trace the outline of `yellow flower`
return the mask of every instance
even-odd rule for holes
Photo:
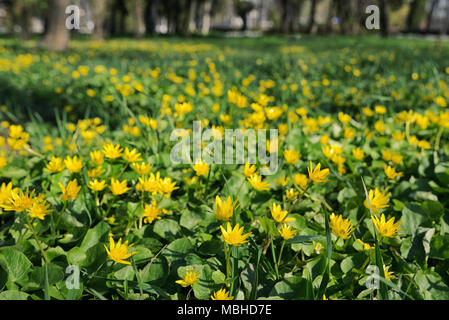
[[[223,288],[215,292],[214,293],[211,297],[212,300],[233,300],[234,298],[233,296],[229,296],[229,292],[225,291],[227,290]]]
[[[135,162],[142,161],[141,156],[141,155],[135,148],[130,151],[129,150],[127,146],[125,149],[125,152],[123,156],[123,157],[126,161],[131,163]]]
[[[208,174],[209,170],[209,165],[201,160],[202,159],[197,159],[193,167],[194,171],[195,171],[197,176],[205,176]]]
[[[431,146],[429,142],[425,140],[420,140],[418,143],[418,147],[422,148],[423,149],[431,149]]]
[[[97,150],[90,152],[90,157],[94,165],[98,166],[102,164],[103,164],[104,160],[104,155],[100,150]]]
[[[270,207],[271,214],[274,220],[279,223],[285,222],[286,223],[296,220],[293,218],[286,218],[286,217],[288,214],[288,212],[282,209],[280,205],[276,205],[276,203],[272,203],[272,204]]]
[[[346,114],[342,112],[339,112],[338,114],[338,118],[343,124],[347,124],[351,119],[350,115]]]
[[[397,153],[395,153],[393,154],[392,155],[391,161],[395,164],[399,164],[402,163],[403,158],[401,154]]]
[[[329,224],[332,231],[335,235],[342,238],[343,239],[348,239],[354,229],[354,227],[349,219],[343,219],[342,215],[336,216],[333,212],[330,216],[330,222]]]
[[[249,241],[250,240],[246,240],[251,234],[252,233],[243,234],[244,227],[239,228],[239,224],[235,224],[237,225],[233,229],[230,223],[228,221],[226,231],[221,225],[220,227],[224,241],[230,245],[238,247],[239,246]]]
[[[229,196],[224,202],[217,194],[215,203],[216,205],[216,212],[214,216],[216,219],[224,221],[228,221],[233,215],[233,211],[237,203],[237,199],[233,204],[231,197]]]
[[[291,226],[287,224],[283,224],[281,228],[280,227],[279,232],[283,239],[286,240],[293,238],[296,232],[296,230],[292,229],[292,227]]]
[[[434,100],[435,104],[436,104],[441,107],[447,107],[447,103],[444,97],[440,96],[437,96]]]
[[[375,130],[379,132],[380,134],[384,134],[386,129],[385,123],[381,120],[380,120],[376,122],[374,126]]]
[[[392,280],[390,279],[395,278],[395,276],[393,272],[389,271],[390,266],[387,266],[383,265],[384,273],[386,281],[387,280]]]
[[[364,156],[365,156],[364,154],[364,150],[363,150],[359,148],[356,148],[352,150],[352,152],[354,156],[356,159],[357,160],[363,160]]]
[[[164,179],[159,181],[159,191],[164,194],[167,198],[170,198],[171,194],[174,190],[179,189],[179,188],[180,187],[176,186],[176,182],[172,182],[171,179],[172,178],[166,177]],[[151,176],[150,179],[151,181]]]
[[[32,218],[37,218],[41,220],[44,220],[46,215],[47,215],[53,211],[49,209],[50,205],[46,203],[45,196],[42,194],[37,197],[33,202],[33,203],[29,209],[28,207],[28,212]]]
[[[382,153],[382,159],[385,161],[390,161],[392,158],[393,153],[389,150],[384,150]]]
[[[103,152],[106,158],[113,159],[114,159],[118,158],[122,156],[123,149],[120,146],[120,144],[115,145],[111,143],[109,143],[103,145]]]
[[[323,245],[319,242],[317,242],[314,247],[314,252],[317,254],[319,254],[321,250],[323,247]]]
[[[125,193],[131,189],[127,187],[127,180],[123,180],[121,183],[120,181],[113,178],[111,178],[111,180],[110,189],[113,194],[117,196]]]
[[[318,163],[314,170],[312,162],[310,160],[310,167],[308,167],[308,169],[309,179],[317,183],[326,182],[325,178],[330,174],[329,169],[325,169],[321,170],[321,165],[322,164]]]
[[[375,248],[374,244],[372,247],[370,244],[364,242],[360,239],[357,238],[356,241],[363,245],[363,249],[366,250],[371,250]]]
[[[11,211],[22,212],[32,207],[32,206],[34,202],[33,195],[35,191],[33,190],[29,195],[28,193],[29,189],[27,188],[25,192],[25,193],[21,190],[12,190],[6,202],[2,204],[1,205],[2,208],[7,211]]]
[[[178,285],[179,284],[184,287],[192,286],[193,284],[197,283],[199,279],[200,271],[196,272],[195,273],[193,267],[192,269],[187,271],[183,279],[175,281]]]
[[[68,156],[67,156],[65,160],[64,161],[66,168],[72,173],[76,173],[81,171],[82,167],[82,161],[76,156],[75,156],[72,158]]]
[[[287,199],[292,200],[292,199],[296,199],[297,198],[299,194],[295,189],[291,188],[286,190],[286,195]]]
[[[128,240],[123,243],[122,245],[121,241],[122,241],[121,237],[117,243],[115,243],[112,236],[110,234],[109,242],[110,240],[109,251],[105,244],[104,246],[110,259],[116,262],[129,265],[132,264],[128,261],[124,260],[129,258],[133,255],[137,253],[137,251],[136,251],[129,253],[129,250],[133,245],[134,244],[128,245]]]
[[[52,157],[49,163],[45,165],[47,169],[50,173],[54,173],[62,171],[65,167],[64,162],[63,164],[63,159],[58,157]]]
[[[289,181],[289,178],[285,176],[281,176],[279,179],[275,180],[274,181],[275,184],[279,185],[284,187],[288,185]]]
[[[344,137],[347,139],[352,139],[355,135],[356,132],[355,129],[348,127],[346,127],[344,131]]]
[[[264,191],[269,190],[270,185],[268,182],[264,181],[262,181],[262,177],[261,176],[257,174],[254,174],[247,178],[247,179],[254,188],[259,191]]]
[[[375,107],[375,111],[376,113],[381,115],[386,113],[386,111],[387,111],[385,106],[380,105],[376,105]]]
[[[134,163],[131,165],[135,172],[140,175],[145,175],[149,174],[151,169],[152,165],[148,163],[149,164],[145,164],[145,162],[143,162],[139,164],[138,163]]]
[[[105,169],[101,168],[103,167],[101,166],[98,167],[93,169],[88,170],[88,177],[91,178],[95,178],[101,175],[101,174],[105,172]]]
[[[384,167],[384,171],[386,175],[389,179],[395,179],[396,177],[400,177],[402,176],[402,172],[396,172],[396,169],[393,167],[388,166],[390,165],[385,165]]]
[[[6,166],[7,165],[7,161],[6,157],[2,156],[0,156],[0,168],[2,168]]]
[[[99,181],[96,179],[92,181],[89,181],[89,186],[88,186],[90,189],[99,192],[97,191],[101,191],[106,187],[105,182],[104,180],[100,181]]]
[[[78,185],[77,179],[76,178],[74,179],[68,183],[67,187],[66,187],[61,183],[59,182],[58,184],[62,191],[62,199],[67,201],[68,200],[75,200],[78,196],[78,194],[81,188],[82,187]]]
[[[301,156],[299,152],[295,150],[284,150],[284,158],[286,163],[288,164],[295,165]]]
[[[244,174],[246,177],[250,177],[252,175],[256,172],[256,166],[254,165],[250,165],[247,161],[244,166],[244,171],[243,169]]]
[[[294,179],[294,183],[303,189],[305,189],[308,183],[308,179],[306,175],[302,174],[295,174]]]
[[[371,209],[373,213],[377,213],[380,209],[388,207],[388,198],[390,197],[391,193],[387,193],[382,192],[377,188],[374,189],[376,190],[370,190],[369,193],[369,199],[371,207]],[[364,205],[365,207],[369,209],[369,205],[367,200],[365,198]]]
[[[404,139],[406,135],[405,133],[397,132],[395,132],[392,136],[394,141],[400,141],[404,140]]]
[[[386,237],[392,238],[396,236],[398,232],[398,229],[401,223],[401,221],[397,221],[395,224],[395,218],[393,217],[387,221],[384,214],[381,214],[381,215],[380,219],[374,215],[371,215],[372,220],[375,227],[378,232],[381,236]]]
[[[154,220],[159,220],[162,218],[160,217],[159,216],[160,210],[157,205],[157,203],[155,199],[154,198],[151,202],[151,205],[145,204],[144,213],[143,212],[145,224],[146,223],[147,223],[151,224]]]
[[[7,184],[3,182],[1,186],[0,187],[0,205],[7,203],[13,191],[13,187],[12,182],[10,182]],[[18,190],[19,189],[15,188],[14,192],[17,192]]]

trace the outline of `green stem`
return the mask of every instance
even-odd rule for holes
[[[41,243],[38,238],[37,234],[27,214],[25,214],[26,222],[29,228],[32,232],[33,236],[44,259],[47,264],[48,262],[48,258],[42,247]]]
[[[62,209],[59,213],[55,224],[55,228],[56,230],[58,226],[61,218],[64,212],[67,208],[68,204],[68,201],[65,201]]]
[[[113,204],[114,204],[115,197],[113,197],[113,198],[110,202],[108,206],[107,210],[104,216],[105,217],[107,217],[111,209]]]
[[[281,261],[281,259],[285,243],[285,238],[282,243],[278,259],[278,263],[277,263],[278,265],[278,269]]]

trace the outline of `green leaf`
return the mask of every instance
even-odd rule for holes
[[[445,186],[449,185],[449,163],[439,163],[435,168],[435,174],[437,178],[442,184],[444,186]]]
[[[224,284],[226,279],[226,277],[224,273],[219,270],[217,270],[212,273],[212,280],[213,280],[215,284]]]
[[[182,214],[180,220],[179,224],[183,227],[192,230],[199,225],[204,218],[204,214],[201,211],[197,212],[192,211],[185,209]]]
[[[0,249],[0,263],[3,262],[4,264],[4,268],[8,273],[8,277],[9,281],[15,282],[24,279],[27,275],[31,268],[32,264],[25,255],[21,252],[13,248],[8,247]]]
[[[209,300],[212,292],[214,283],[212,280],[212,272],[209,266],[207,265],[206,265],[202,267],[200,275],[197,282],[192,286],[194,293],[194,294],[197,299],[204,300]]]
[[[200,254],[209,256],[213,256],[222,251],[223,249],[223,242],[217,239],[211,239],[213,240],[205,241],[199,246],[198,251]]]
[[[69,265],[77,265],[81,267],[85,266],[84,261],[85,261],[87,257],[86,252],[82,249],[78,247],[74,247],[68,251],[67,254],[67,260]]]
[[[449,289],[439,274],[433,271],[429,270],[421,270],[416,273],[415,281],[420,289],[421,294],[423,295],[426,300],[449,300]]]
[[[431,219],[435,221],[439,221],[444,212],[444,208],[442,204],[438,201],[426,200],[422,205],[423,208],[426,213]]]
[[[164,220],[159,220],[155,223],[154,228],[154,232],[164,239],[172,237],[176,237],[178,233],[180,230],[179,224],[175,221],[170,219],[162,219]]]
[[[414,235],[419,227],[431,227],[431,222],[426,213],[424,209],[418,205],[410,203],[408,203],[402,212],[402,222],[401,226],[403,231],[406,235]]]
[[[0,292],[0,300],[27,300],[29,296],[27,293],[16,290],[8,290],[6,291]]]
[[[185,255],[190,252],[193,248],[193,245],[191,241],[187,238],[182,238],[174,241],[167,246],[163,253],[163,255],[167,258],[170,263],[173,261],[178,260],[183,260],[185,259]]]
[[[98,224],[93,228],[88,230],[80,246],[80,248],[86,251],[93,246],[99,243],[107,243],[108,239],[108,236],[110,232],[110,226],[105,222],[101,222]]]
[[[15,167],[13,166],[9,166],[8,169],[3,171],[2,173],[2,177],[12,179],[20,179],[27,176],[28,175],[28,171],[22,168]]]
[[[274,288],[270,291],[270,297],[279,297],[286,300],[300,299],[304,299],[306,296],[307,281],[303,278],[298,276],[294,276],[292,277],[287,277],[281,281],[275,284]]]
[[[430,258],[445,260],[445,259],[449,259],[449,237],[447,236],[439,235],[435,235],[432,239],[430,247],[430,252],[429,254]]]
[[[62,267],[59,266],[54,264],[48,264],[47,267],[48,284],[51,285],[63,280],[65,275],[64,271],[63,271]],[[30,279],[38,284],[42,287],[44,286],[45,276],[45,266],[40,267],[36,268],[30,273]]]

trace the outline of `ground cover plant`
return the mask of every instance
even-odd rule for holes
[[[141,41],[118,39],[97,43],[74,39],[69,52],[55,54],[37,49],[34,41],[20,43],[8,38],[0,39],[0,100],[1,110],[0,147],[0,299],[410,299],[449,299],[449,219],[447,213],[449,186],[448,110],[449,94],[449,44],[423,40],[334,37],[292,39],[268,37],[255,39],[200,38],[196,39],[159,38]],[[215,128],[214,139],[222,139],[226,129],[278,129],[278,139],[267,138],[267,152],[277,154],[280,166],[274,175],[260,176],[261,163],[208,164],[196,159],[190,164],[174,164],[170,154],[177,142],[170,138],[175,129],[185,128],[184,135],[192,135],[193,121],[200,121],[203,128]]]

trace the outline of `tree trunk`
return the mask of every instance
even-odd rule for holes
[[[30,17],[31,19],[30,7],[22,0],[16,0],[11,3],[5,3],[8,5],[11,15],[11,19],[13,27],[17,24],[20,28],[19,37],[23,40],[29,39],[31,31],[30,30]]]
[[[332,23],[333,23],[332,19],[334,15],[334,0],[329,0],[328,15],[326,27],[326,33],[332,33],[332,28],[333,30]]]
[[[208,34],[210,30],[211,21],[211,17],[212,1],[210,0],[206,0],[206,1],[204,4],[204,10],[202,20],[201,34]]]
[[[409,32],[415,31],[419,29],[420,23],[422,19],[425,12],[425,7],[426,1],[424,0],[413,0],[411,4],[410,5],[410,9],[409,13],[407,17],[407,28]]]
[[[70,38],[70,33],[65,24],[66,20],[66,12],[65,14],[66,7],[70,5],[70,0],[49,0],[48,12],[50,13],[48,27],[48,31],[42,42],[42,46],[50,50],[58,51],[62,51],[68,49],[69,42]]]
[[[431,4],[429,12],[427,16],[426,23],[426,33],[429,33],[431,30],[431,26],[433,14],[435,9],[438,2],[438,0],[433,0]],[[448,19],[449,21],[449,18]]]
[[[156,32],[157,19],[158,17],[157,10],[158,0],[147,0],[147,4],[146,8],[145,17],[146,33],[150,35],[154,35]]]
[[[132,7],[133,29],[134,36],[139,39],[140,38],[145,34],[145,25],[144,12],[145,14],[144,8],[144,4],[143,0],[133,0]]]
[[[382,36],[385,37],[389,35],[389,24],[388,9],[388,5],[387,0],[379,0],[380,20],[380,26],[381,30],[380,31]]]
[[[198,0],[192,0],[192,3],[190,9],[189,16],[188,29],[189,33],[193,33],[197,31],[196,17],[196,13],[198,9]]]
[[[310,11],[308,27],[307,28],[307,33],[311,34],[315,23],[315,19],[316,11],[317,0],[311,0],[311,7]]]
[[[93,17],[93,21],[95,26],[92,35],[92,40],[96,41],[100,41],[104,40],[104,25],[105,21],[106,5],[106,0],[91,0],[91,5]]]

